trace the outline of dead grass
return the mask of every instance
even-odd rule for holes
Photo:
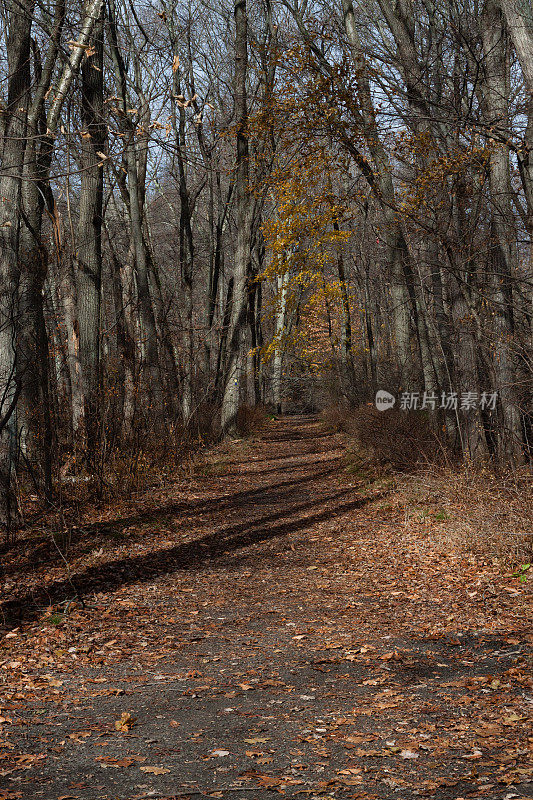
[[[397,477],[394,500],[403,509],[405,530],[414,533],[426,533],[441,542],[445,547],[457,549],[485,557],[495,558],[513,567],[533,561],[533,474],[530,469],[498,476],[485,467],[475,470],[468,468],[433,467],[414,475]]]
[[[370,481],[381,475],[392,475],[394,488],[389,498],[391,506],[403,512],[405,533],[420,536],[429,536],[438,541],[444,551],[454,549],[498,560],[513,567],[533,561],[533,472],[528,468],[496,474],[491,465],[472,467],[455,464],[443,444],[431,429],[424,417],[392,411],[382,413],[370,406],[357,409],[334,407],[323,412],[322,418],[326,428],[346,433],[346,470]]]

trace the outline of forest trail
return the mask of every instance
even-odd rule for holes
[[[5,555],[3,613],[11,630],[0,641],[0,800],[187,798],[378,798],[533,798],[531,715],[531,588],[493,566],[444,547],[425,526],[417,536],[403,529],[404,514],[383,483],[367,484],[345,470],[343,437],[326,432],[316,418],[300,416],[274,420],[257,436],[214,449],[195,473],[131,503],[121,516],[100,509],[70,537],[67,574],[61,557],[52,565],[41,563],[45,540]],[[55,606],[76,591],[86,604],[73,603],[64,617]]]

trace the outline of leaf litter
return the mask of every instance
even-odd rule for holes
[[[253,441],[254,459],[249,460],[244,442],[226,445],[213,455],[234,462],[234,470],[222,476],[201,476],[160,489],[128,506],[90,511],[70,557],[70,575],[78,594],[63,616],[60,603],[73,589],[65,583],[64,564],[55,564],[36,533],[5,561],[7,576],[27,569],[25,581],[8,580],[2,603],[6,629],[0,643],[0,774],[8,789],[0,788],[0,800],[70,797],[92,800],[95,795],[121,797],[209,795],[226,797],[250,791],[251,796],[390,797],[518,798],[533,797],[531,714],[531,584],[503,573],[493,561],[443,548],[427,532],[404,528],[401,510],[384,498],[382,487],[363,486],[342,470],[342,437],[324,434],[316,420],[278,420]],[[30,601],[44,594],[53,599],[46,609]],[[21,609],[17,621],[9,622],[15,608]]]

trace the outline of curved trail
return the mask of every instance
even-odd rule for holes
[[[404,533],[402,511],[380,486],[368,487],[343,470],[343,439],[325,432],[313,417],[292,417],[272,422],[258,437],[215,449],[195,476],[144,497],[121,514],[87,522],[74,541],[70,581],[58,567],[42,574],[41,585],[25,595],[14,590],[5,598],[4,613],[19,614],[26,627],[0,647],[3,698],[0,711],[0,761],[0,799],[116,798],[243,797],[260,800],[277,794],[300,798],[533,797],[527,717],[531,707],[525,591],[518,599],[508,593],[496,573],[486,577],[495,591],[480,602],[479,567],[463,555],[443,553],[429,537]],[[42,597],[54,603],[67,596],[72,584],[89,600],[57,625],[42,619]],[[88,536],[94,558],[86,557]],[[125,714],[121,731],[114,725]]]

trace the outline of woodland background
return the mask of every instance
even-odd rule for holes
[[[377,390],[426,392],[437,398],[450,392],[498,392],[496,409],[439,409],[425,414],[363,413],[368,440],[382,425],[387,446],[419,426],[414,452],[525,471],[531,462],[533,333],[533,11],[530,0],[379,0],[363,4],[256,0],[167,2],[124,0],[1,0],[0,49],[0,520],[8,532],[18,523],[21,493],[54,502],[64,486],[85,482],[102,494],[147,462],[162,464],[185,448],[244,430],[258,407],[289,411],[366,406]]]

